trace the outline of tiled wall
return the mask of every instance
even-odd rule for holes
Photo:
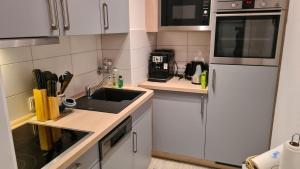
[[[96,72],[98,64],[102,62],[101,41],[101,35],[90,35],[88,36],[80,36],[62,37],[60,43],[60,44],[40,46],[15,48],[0,49],[0,65],[8,106],[10,118],[11,121],[16,119],[28,113],[29,113],[27,102],[28,97],[32,95],[32,69],[36,68],[44,70],[48,70],[60,74],[69,71],[73,73],[74,77],[66,92],[67,95],[71,96],[84,91],[84,87],[88,85],[94,84],[99,81],[101,77]]]
[[[124,78],[125,84],[135,85],[147,79],[148,69],[148,62],[149,54],[154,47],[155,49],[156,41],[156,34],[152,33],[147,33],[142,30],[131,30],[129,34],[120,34],[102,35],[102,46],[103,58],[107,58],[112,59],[115,67],[118,68],[119,72]]]
[[[180,63],[184,64],[191,61],[196,57],[203,57],[207,63],[209,61],[210,45],[210,32],[158,32],[157,35],[157,48],[169,48],[174,49],[176,54],[175,59],[180,65]]]

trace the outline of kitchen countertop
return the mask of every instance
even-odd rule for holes
[[[60,156],[55,160],[54,160],[47,165],[49,169],[65,169],[70,165],[78,158],[86,152],[100,140],[120,123],[130,115],[153,96],[153,92],[154,91],[137,87],[125,87],[125,89],[138,90],[147,92],[131,104],[118,114],[105,113],[85,110],[74,109],[72,113],[56,121],[40,122],[36,121],[36,117],[31,118],[29,121],[30,123],[39,124],[56,127],[65,128],[84,131],[93,132],[91,135],[77,145],[68,150],[60,157]]]
[[[174,77],[165,83],[158,82],[154,82],[146,81],[140,84],[139,83],[139,87],[156,90],[173,91],[179,92],[194,93],[204,94],[208,94],[208,88],[204,89],[201,88],[201,85],[195,85],[191,83],[192,82],[184,79],[178,80],[178,77]]]

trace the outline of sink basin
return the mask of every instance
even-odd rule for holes
[[[130,101],[135,99],[143,92],[139,91],[129,90],[120,89],[106,88],[102,88],[93,93],[95,94],[93,94],[91,97],[91,99],[100,100],[111,101],[116,102],[120,102],[125,100]]]
[[[120,112],[145,93],[145,92],[141,91],[129,90],[121,89],[105,88],[101,88],[93,93],[93,94],[89,99],[86,95],[76,100],[77,104],[76,108],[79,109],[97,111],[101,112],[114,113],[116,114]]]

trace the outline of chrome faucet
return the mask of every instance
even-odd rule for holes
[[[85,88],[86,94],[86,95],[88,98],[92,98],[91,97],[95,91],[101,88],[102,88],[102,87],[104,83],[107,79],[111,79],[112,77],[112,75],[110,74],[108,75],[107,75],[100,81],[101,82],[96,85],[97,86],[90,87],[92,86],[88,86]]]

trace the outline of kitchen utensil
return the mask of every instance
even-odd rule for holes
[[[59,80],[61,84],[61,87],[60,94],[63,94],[67,88],[73,77],[73,73],[72,75],[71,73],[67,71],[68,72],[64,72],[66,73],[60,77]]]
[[[43,81],[42,83],[42,73],[40,69],[35,69],[31,72],[33,73],[33,78],[34,88],[37,89],[42,89],[43,86],[42,85]]]

